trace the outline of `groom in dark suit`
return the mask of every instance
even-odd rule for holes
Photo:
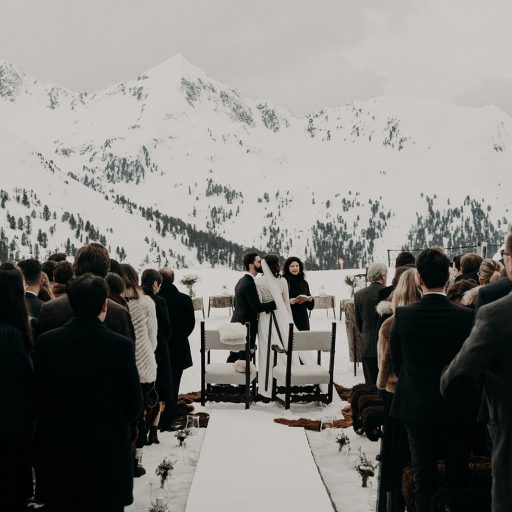
[[[246,254],[243,259],[244,266],[246,270],[244,276],[240,279],[235,287],[235,301],[234,310],[231,322],[238,322],[243,324],[250,322],[250,339],[251,349],[255,346],[256,335],[258,328],[258,314],[262,312],[269,313],[277,308],[274,301],[266,303],[261,303],[257,291],[256,285],[254,280],[258,273],[262,273],[260,256],[256,253],[251,252]],[[231,352],[227,362],[234,362],[240,359],[245,360],[245,351],[239,352]]]

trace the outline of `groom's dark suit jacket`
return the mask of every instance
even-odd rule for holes
[[[245,324],[246,322],[250,322],[250,331],[251,347],[255,346],[255,341],[258,328],[258,313],[263,312],[269,312],[275,310],[276,306],[274,301],[267,303],[261,303],[259,299],[255,282],[253,277],[246,273],[238,282],[235,288],[235,303],[234,310],[231,322],[237,322]]]

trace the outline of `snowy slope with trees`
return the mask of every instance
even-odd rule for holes
[[[243,250],[249,247],[306,257],[311,268],[335,268],[341,255],[347,267],[361,267],[374,257],[384,258],[386,248],[421,247],[430,243],[448,246],[466,245],[481,240],[500,241],[509,222],[512,150],[512,118],[494,107],[476,108],[387,97],[352,102],[340,108],[322,110],[300,118],[265,101],[246,99],[237,91],[206,76],[179,54],[135,78],[93,93],[75,92],[31,78],[9,62],[0,62],[0,147],[1,207],[0,259],[74,248],[88,240],[103,240],[119,259],[126,259],[137,265],[216,266],[237,267]]]

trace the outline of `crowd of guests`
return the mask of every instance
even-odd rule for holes
[[[441,248],[426,249],[416,257],[410,252],[400,253],[395,264],[395,274],[391,286],[386,286],[388,270],[386,264],[376,263],[369,266],[367,274],[370,284],[354,295],[356,324],[362,336],[362,361],[366,383],[377,385],[383,398],[386,416],[381,447],[380,510],[397,512],[405,510],[402,495],[402,475],[405,465],[410,461],[414,476],[414,499],[416,512],[430,512],[438,484],[437,460],[444,459],[446,485],[460,493],[471,493],[468,483],[470,456],[491,456],[492,474],[492,512],[512,511],[512,293],[512,233],[507,236],[501,260],[485,259],[474,253],[454,257],[451,262]]]
[[[141,455],[145,445],[159,443],[158,430],[171,430],[176,411],[182,373],[193,364],[188,339],[194,328],[195,318],[191,297],[177,290],[172,269],[146,269],[140,277],[132,266],[111,259],[105,247],[95,242],[78,249],[72,265],[63,253],[52,255],[44,264],[34,259],[0,264],[0,399],[2,414],[0,425],[0,510],[16,512],[26,510],[35,483],[35,502],[44,504],[44,512],[119,512],[132,502],[133,478],[145,473]]]

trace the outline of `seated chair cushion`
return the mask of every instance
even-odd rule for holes
[[[244,345],[246,341],[247,331],[246,326],[240,323],[229,323],[219,326],[218,328],[220,340],[223,343],[227,345]]]
[[[310,364],[304,365],[294,365],[291,369],[291,386],[299,386],[315,384],[328,384],[330,380],[329,370],[321,366]],[[286,365],[278,365],[273,368],[273,377],[276,379],[279,386],[284,386],[286,382]]]
[[[205,373],[206,383],[213,384],[221,384],[244,385],[246,381],[246,377],[245,373],[237,372],[234,367],[234,363],[212,363],[208,365],[207,364]],[[250,366],[250,381],[252,382],[256,377],[256,369],[255,365],[251,363]]]

